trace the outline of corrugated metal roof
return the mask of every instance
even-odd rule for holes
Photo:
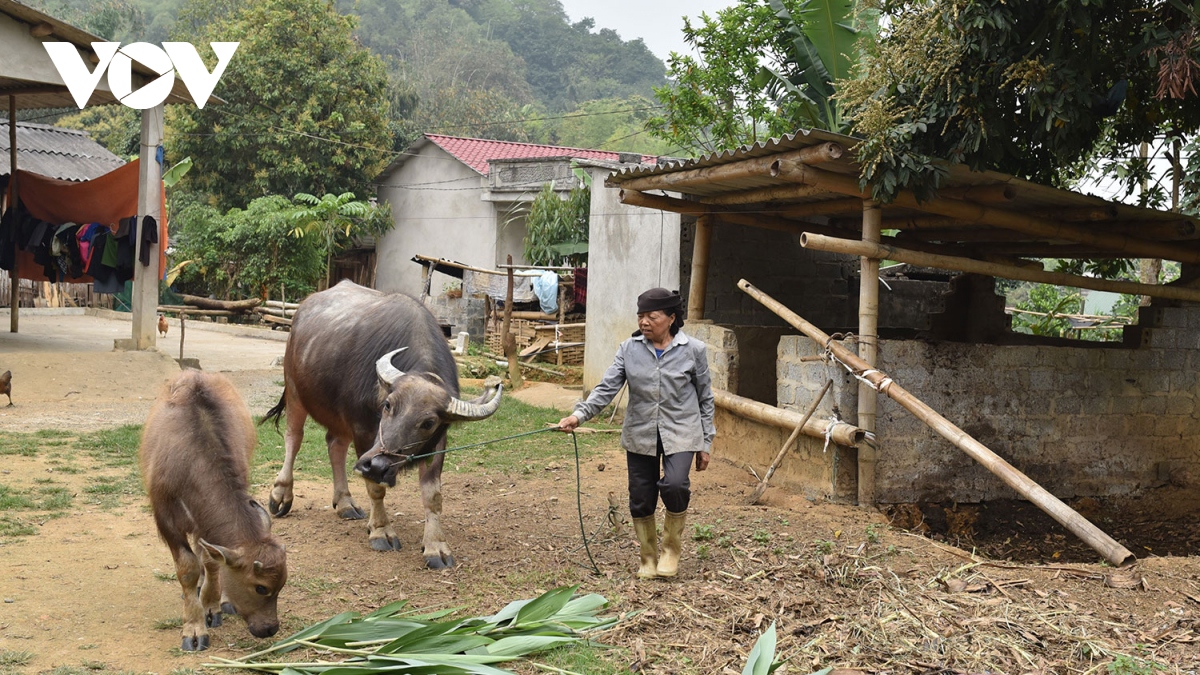
[[[87,132],[27,122],[17,122],[18,169],[62,180],[83,181],[95,178],[124,165],[125,161],[91,139]],[[0,120],[0,174],[10,174],[9,124],[7,120]]]

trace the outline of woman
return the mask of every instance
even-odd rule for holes
[[[707,469],[714,435],[714,405],[705,344],[684,334],[681,298],[678,292],[655,287],[638,296],[638,331],[622,343],[611,366],[586,400],[576,405],[573,414],[560,420],[559,429],[569,432],[598,413],[616,396],[624,383],[629,385],[629,399],[620,443],[626,449],[630,511],[641,548],[638,578],[673,577],[677,572],[690,494],[689,472],[693,460],[698,472]],[[658,556],[655,513],[660,496],[666,511],[663,529],[662,556]]]

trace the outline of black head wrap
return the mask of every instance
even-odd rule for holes
[[[673,337],[684,326],[684,313],[682,307],[682,300],[679,291],[670,291],[664,288],[652,288],[639,295],[637,301],[637,308],[639,313],[661,310],[670,315],[674,315],[674,320],[670,328],[670,332]],[[641,335],[641,331],[637,330],[631,335],[635,337]]]

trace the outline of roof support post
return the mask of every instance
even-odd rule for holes
[[[10,181],[9,188],[12,198],[8,208],[15,210],[20,202],[17,190],[17,158],[18,154],[17,137],[16,95],[8,96],[9,106],[8,114],[9,124],[10,164]],[[14,246],[13,265],[10,274],[10,332],[18,334],[19,322],[19,290],[17,245],[14,237]]]
[[[149,265],[143,266],[139,261],[135,261],[132,299],[132,337],[136,350],[148,350],[156,347],[156,321],[161,273],[159,259],[159,248],[167,243],[145,244],[140,229],[136,250],[139,258],[144,257],[143,246],[148,247]],[[164,104],[143,110],[141,114],[141,128],[138,207],[139,228],[148,226],[145,217],[152,217],[155,223],[162,222],[162,171],[157,159],[157,151],[163,140],[163,124]]]
[[[858,345],[859,357],[872,367],[877,366],[878,340],[879,259],[865,256],[860,258],[860,271]],[[877,459],[876,450],[870,443],[863,443],[858,450],[858,501],[860,505],[872,505],[875,500],[875,472]],[[877,401],[876,391],[869,383],[859,382],[857,425],[866,432],[874,433],[876,429]],[[878,244],[880,240],[882,217],[882,210],[879,204],[872,200],[863,200],[862,238],[864,242]]]
[[[697,321],[705,319],[705,303],[712,231],[713,216],[707,213],[699,216],[696,220],[688,301],[687,316],[689,320]]]

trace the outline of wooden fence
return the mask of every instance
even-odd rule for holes
[[[109,294],[99,294],[94,292],[91,283],[56,283],[18,279],[19,307],[92,307],[113,309],[113,296]],[[12,281],[7,271],[0,269],[0,307],[10,307]]]

